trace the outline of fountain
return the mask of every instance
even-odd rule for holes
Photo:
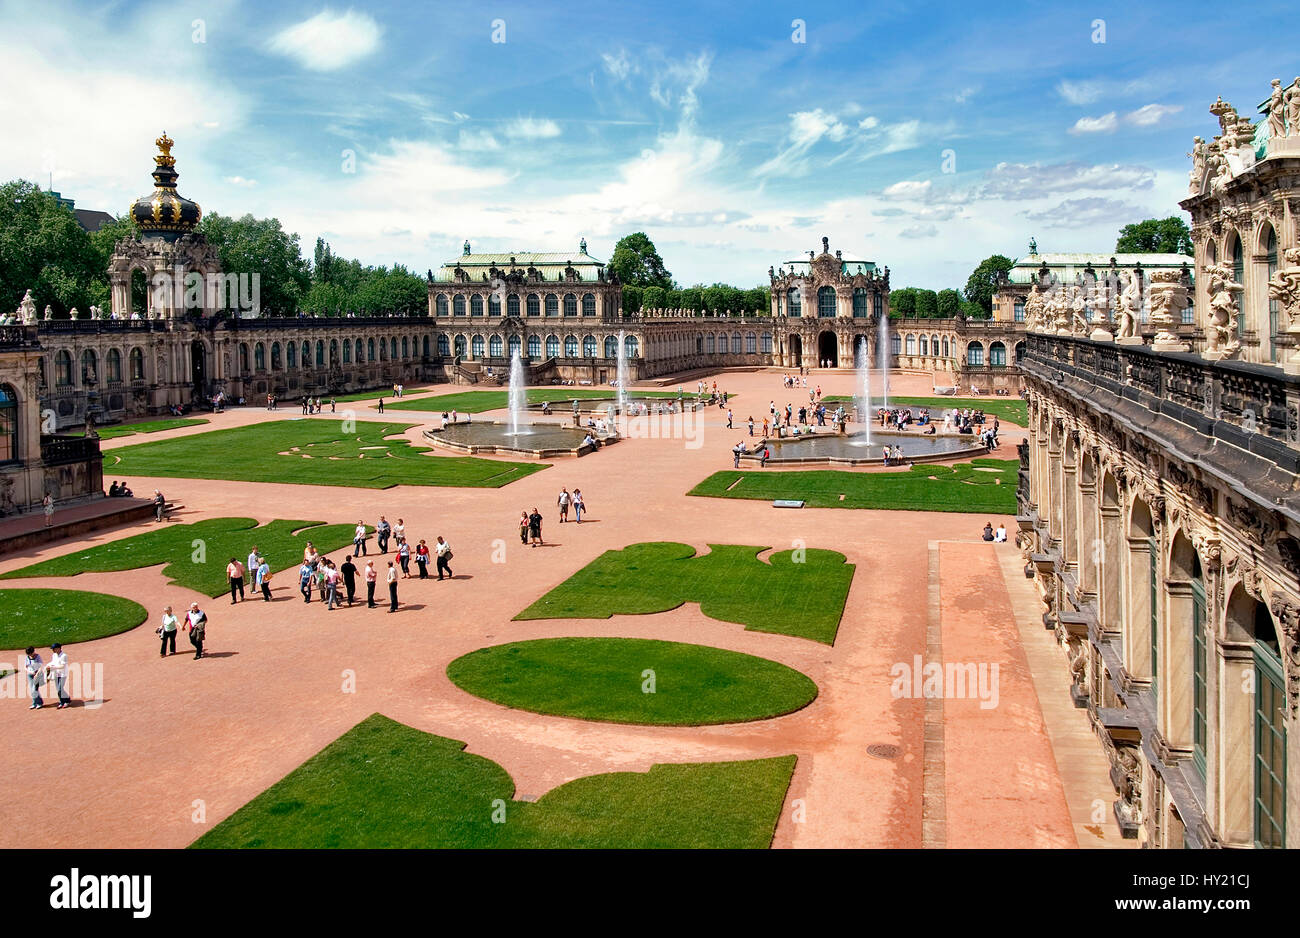
[[[878,355],[881,378],[881,406],[887,409],[889,405],[889,383],[890,341],[888,316],[882,314],[879,320],[878,333]]]
[[[870,399],[870,377],[869,340],[865,335],[858,339],[858,359],[856,368],[857,384],[856,403],[860,422],[864,428],[863,443],[871,445],[871,429],[872,419]]]
[[[514,436],[520,433],[520,417],[527,407],[527,391],[522,358],[520,350],[516,349],[512,359],[509,377],[508,399],[510,435]]]
[[[618,383],[617,394],[618,409],[621,414],[626,414],[627,396],[627,359],[624,333],[621,329],[618,338],[616,379]]]

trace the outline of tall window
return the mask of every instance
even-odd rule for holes
[[[892,333],[890,341],[890,352],[892,357],[896,358],[901,354],[902,342],[902,337],[897,333]]]
[[[1247,286],[1244,274],[1244,245],[1239,236],[1234,236],[1232,244],[1233,262],[1233,279],[1244,288]],[[1237,331],[1239,336],[1245,332],[1246,289],[1237,295],[1238,322]]]
[[[740,333],[735,333],[732,335],[731,348],[732,353],[737,355],[742,353],[742,337]]]
[[[1193,656],[1192,733],[1194,764],[1204,779],[1206,771],[1207,723],[1207,672],[1208,668],[1206,634],[1206,593],[1199,557],[1194,557],[1192,572],[1192,620]]]
[[[266,371],[266,364],[265,349],[262,343],[256,343],[254,347],[254,355],[255,371]]]
[[[503,341],[501,336],[495,334],[489,337],[489,353],[490,357],[498,358],[503,355]]]
[[[512,293],[507,296],[507,316],[520,317],[520,302],[518,294]]]
[[[396,337],[390,337],[390,359],[396,359],[398,352],[397,340]],[[320,343],[318,343],[318,364],[322,364],[320,357]]]
[[[577,302],[577,298],[575,294],[569,293],[564,296],[564,315],[567,317],[572,316],[576,316],[578,311]]]
[[[1268,302],[1270,345],[1270,358],[1273,362],[1278,360],[1279,312],[1279,304],[1277,300],[1270,297]],[[1278,262],[1277,239],[1274,231],[1270,225],[1266,245],[1267,276],[1270,281],[1277,272]]]
[[[18,403],[15,390],[10,385],[0,385],[0,463],[17,461],[20,457],[18,429]]]
[[[836,295],[833,287],[825,286],[818,289],[818,318],[834,318],[836,314]]]
[[[927,335],[922,334],[919,338],[919,354],[922,356],[928,356],[929,352],[929,344]]]
[[[558,337],[554,335],[549,335],[546,340],[546,354],[548,358],[554,358],[559,356],[560,348],[560,343]]]
[[[1149,594],[1148,598],[1151,671],[1151,689],[1154,696],[1158,693],[1158,626],[1159,594],[1158,589],[1159,551],[1157,541],[1153,535],[1147,538],[1149,561],[1148,577],[1149,583]]]
[[[304,341],[302,344],[301,355],[301,365],[303,369],[309,368],[311,364],[311,350],[309,342]],[[246,369],[246,361],[245,364],[245,371]]]
[[[990,345],[989,354],[989,362],[992,367],[1005,367],[1006,363],[1006,352],[1005,345],[999,341],[995,341]]]
[[[593,336],[589,335],[583,338],[583,358],[594,358],[597,354],[597,339]]]
[[[316,347],[316,366],[325,366],[325,347],[323,341],[318,340]]]
[[[745,350],[747,354],[756,354],[758,350],[757,347],[757,334],[753,332],[747,333],[745,338],[746,346]]]
[[[558,316],[559,312],[559,304],[558,297],[554,294],[547,294],[545,298],[545,315],[549,317]]]
[[[637,357],[638,353],[638,342],[636,336],[628,335],[624,341],[625,354],[628,359],[633,359]]]
[[[450,356],[450,344],[447,334],[439,334],[437,340],[437,348],[439,356],[446,357]]]
[[[501,304],[499,296],[494,293],[489,295],[488,302],[488,314],[492,317],[501,317]]]
[[[1013,311],[1013,318],[1015,322],[1025,322],[1025,298],[1020,297],[1016,297],[1014,302]]]
[[[586,293],[582,299],[582,314],[584,317],[596,315],[596,299],[594,294]]]
[[[438,294],[435,299],[435,308],[437,316],[447,316],[449,312],[447,298],[445,294]]]
[[[905,355],[912,356],[916,354],[916,337],[910,334],[905,337]]]
[[[462,335],[456,335],[454,341],[454,350],[456,358],[463,358],[466,353],[467,346],[465,337]]]
[[[509,337],[507,344],[507,349],[509,357],[513,359],[517,353],[521,353],[522,349],[520,338],[516,334]]]
[[[470,316],[483,317],[484,311],[483,298],[478,295],[474,295],[470,301]]]
[[[409,358],[409,341],[407,337],[403,337],[401,347],[402,352],[401,356],[403,360]]]
[[[140,381],[144,380],[144,366],[143,353],[141,348],[137,347],[132,349],[129,355],[131,381]]]
[[[464,296],[458,295],[453,298],[453,316],[462,317],[466,315],[466,305]]]
[[[608,359],[616,359],[618,354],[618,340],[616,336],[610,335],[605,338],[604,347],[604,357]]]
[[[799,288],[790,288],[787,292],[787,305],[788,315],[792,317],[801,317],[801,298]]]
[[[852,309],[854,318],[867,318],[869,315],[868,305],[869,301],[868,291],[864,288],[858,287],[853,290]]]
[[[542,345],[540,337],[536,335],[529,335],[527,342],[527,353],[530,359],[540,359],[542,352]]]
[[[296,342],[290,342],[286,348],[286,352],[287,368],[294,369],[297,365],[297,346]],[[358,353],[358,360],[360,360],[360,353]]]
[[[482,359],[484,352],[484,338],[480,335],[474,335],[471,340],[471,354],[473,359]]]
[[[529,294],[527,297],[527,315],[531,317],[535,317],[540,315],[540,305],[538,296],[535,294]]]
[[[577,336],[570,335],[565,337],[564,342],[564,351],[565,357],[572,358],[578,357],[579,343]]]
[[[120,352],[116,349],[111,349],[106,356],[106,380],[110,383],[120,383],[122,380],[122,365]]]
[[[1266,606],[1261,603],[1256,606],[1256,620],[1254,654],[1255,671],[1254,752],[1254,830],[1256,848],[1283,848],[1285,844],[1286,754],[1286,729],[1284,721],[1288,707],[1282,663],[1276,645],[1276,633]]]
[[[874,314],[877,318],[883,315],[883,300],[882,295],[877,291],[873,296],[873,306]]]
[[[342,360],[344,364],[351,364],[353,343],[345,339],[342,344]],[[273,367],[278,368],[278,364],[276,364],[276,349],[273,347]]]
[[[967,354],[967,364],[971,366],[983,366],[984,362],[984,353],[983,346],[977,342],[973,342],[968,345]]]
[[[367,341],[367,353],[366,360],[371,362],[375,361],[375,340],[372,338]]]
[[[249,372],[249,349],[247,343],[241,343],[239,347],[239,365],[241,373],[246,374]]]
[[[705,350],[706,354],[715,354],[715,337],[711,333],[705,336]]]
[[[773,349],[772,337],[771,333],[763,333],[761,337],[761,349],[763,354],[771,354]]]

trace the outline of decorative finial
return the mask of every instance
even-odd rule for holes
[[[1032,235],[1029,242],[1029,251],[1030,255],[1037,255],[1038,251],[1036,240]]]
[[[829,253],[829,244],[828,237],[824,236],[823,235],[822,239],[823,254]]]
[[[468,256],[471,252],[470,242],[466,239],[463,246],[463,255]]]
[[[159,155],[155,157],[156,165],[170,167],[174,166],[175,158],[171,156],[170,152],[174,142],[164,131],[162,135],[154,141],[159,149]]]
[[[584,236],[580,241],[580,252],[583,256],[587,254],[587,243]]]

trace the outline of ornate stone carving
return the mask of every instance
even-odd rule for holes
[[[1290,715],[1293,720],[1300,712],[1300,606],[1293,602],[1283,595],[1274,597],[1270,607],[1272,613],[1282,628],[1282,634],[1279,638],[1286,661],[1286,682]]]
[[[1205,271],[1208,278],[1207,291],[1210,296],[1203,355],[1207,360],[1219,360],[1235,358],[1240,355],[1240,344],[1236,338],[1238,310],[1236,296],[1244,291],[1244,287],[1234,281],[1231,268],[1223,264],[1206,265]]]
[[[1272,278],[1267,282],[1269,299],[1276,301],[1286,318],[1285,332],[1296,339],[1297,343],[1285,363],[1285,369],[1291,373],[1300,373],[1300,248],[1292,247],[1284,249],[1283,256],[1286,265],[1279,268]]]
[[[1227,512],[1229,521],[1241,529],[1243,534],[1256,544],[1263,544],[1272,527],[1270,521],[1259,511],[1250,505],[1237,503],[1231,499],[1227,499]]]

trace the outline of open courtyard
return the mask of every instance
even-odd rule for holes
[[[689,415],[691,432],[639,433],[582,457],[528,462],[491,457],[465,461],[424,446],[422,431],[441,424],[441,402],[469,409],[464,390],[448,385],[408,393],[400,425],[390,423],[360,394],[351,413],[302,417],[251,406],[103,443],[106,480],[183,504],[166,522],[140,522],[23,551],[0,560],[0,635],[11,636],[0,670],[18,667],[23,644],[63,639],[73,672],[99,675],[64,713],[29,712],[21,675],[6,677],[0,732],[16,751],[42,751],[0,789],[0,815],[17,816],[33,803],[58,802],[66,821],[44,833],[48,847],[366,846],[1117,847],[1130,843],[1092,817],[1094,801],[1114,796],[1084,714],[1041,686],[1056,651],[1015,545],[982,541],[984,524],[1013,526],[1014,463],[1023,430],[1004,415],[999,447],[985,460],[839,470],[750,468],[729,492],[733,446],[749,438],[745,420],[809,393],[783,387],[779,368],[709,374],[735,398],[733,430],[717,405]],[[304,603],[297,571],[307,539],[341,564],[360,520],[366,525],[368,560],[379,559],[378,603]],[[414,544],[442,537],[453,549],[450,578],[400,578],[398,610],[389,615],[384,576],[395,549],[379,555],[373,529],[382,515]],[[206,653],[159,656],[156,632],[164,605],[182,614],[195,601],[208,613]],[[268,603],[250,582],[238,604],[224,592],[226,563],[258,546],[273,572]],[[17,622],[12,594],[60,590],[59,622]],[[852,373],[814,370],[808,381],[826,394],[853,395]],[[557,495],[581,490],[587,511],[560,524]],[[896,393],[928,396],[930,375],[895,375]],[[543,515],[540,544],[520,540],[520,514]],[[65,622],[75,595],[99,631]],[[3,826],[0,846],[25,846],[19,826]],[[923,691],[929,665],[940,665],[939,693]],[[374,823],[356,824],[357,813],[384,804]],[[946,399],[947,407],[978,407],[992,399]],[[774,508],[773,499],[804,499],[801,509]],[[545,421],[571,423],[562,402]],[[103,610],[113,596],[128,608]]]

